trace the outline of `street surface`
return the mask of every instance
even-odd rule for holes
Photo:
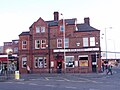
[[[99,74],[95,73],[83,74],[39,74],[35,75],[37,74],[22,75],[20,80],[9,80],[1,82],[0,83],[0,90],[120,90],[120,68],[118,67],[113,69],[113,75],[107,75],[104,73],[97,73]]]

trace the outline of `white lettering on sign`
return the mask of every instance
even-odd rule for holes
[[[86,48],[84,49],[65,49],[65,52],[72,52],[85,51],[99,51],[99,48]],[[64,52],[64,49],[54,49],[53,52]]]

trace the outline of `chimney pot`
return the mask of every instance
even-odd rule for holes
[[[59,19],[59,12],[54,12],[54,21],[58,21]]]
[[[90,25],[90,19],[91,18],[88,17],[84,18],[84,23],[85,23],[89,25]]]

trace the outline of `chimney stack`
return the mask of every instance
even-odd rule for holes
[[[59,19],[59,12],[54,12],[54,21],[58,21]]]
[[[87,18],[84,18],[84,23],[85,23],[89,25],[90,25],[90,21],[89,17],[85,17]]]

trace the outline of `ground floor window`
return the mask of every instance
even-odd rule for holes
[[[26,68],[27,62],[27,57],[22,57],[22,68]]]
[[[82,67],[88,67],[88,55],[83,55],[79,56],[79,66]]]
[[[74,56],[66,56],[66,67],[74,67]]]
[[[37,68],[46,68],[47,64],[46,59],[46,57],[36,56],[34,58],[34,67]]]

